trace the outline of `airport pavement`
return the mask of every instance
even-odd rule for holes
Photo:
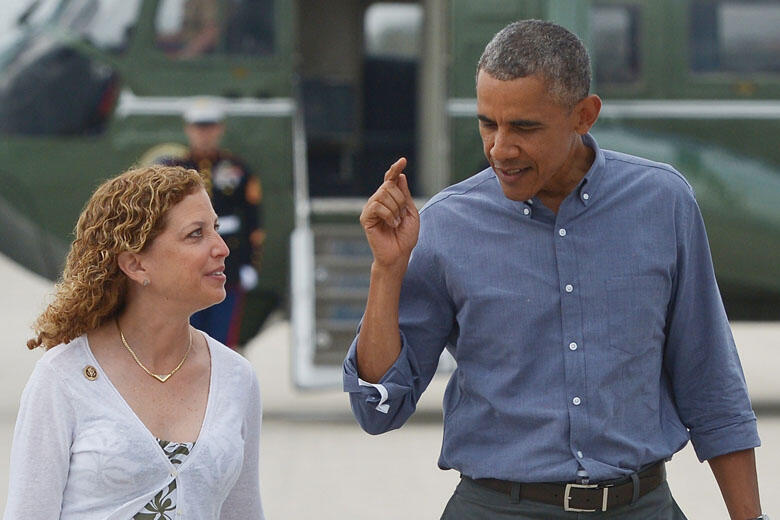
[[[351,418],[347,398],[339,389],[311,392],[297,392],[290,383],[290,324],[276,315],[248,346],[245,354],[257,370],[261,383],[265,410],[261,459],[262,492],[268,520],[303,520],[368,519],[372,520],[437,519],[459,478],[454,471],[440,471],[436,466],[442,433],[439,415],[445,380],[437,377],[421,400],[416,417],[400,430],[374,437],[363,433]],[[39,353],[23,348],[30,332],[29,325],[41,310],[53,285],[0,257],[0,286],[4,287],[0,307],[0,330],[4,330],[0,357],[0,509],[4,508],[7,488],[9,451],[19,396]],[[780,324],[733,323],[752,399],[759,414],[759,429],[764,445],[757,451],[760,487],[765,511],[780,516],[780,495],[774,491],[780,487],[780,379],[776,374],[780,361]],[[715,482],[706,464],[699,464],[690,445],[674,457],[668,468],[672,491],[690,520],[728,518]]]

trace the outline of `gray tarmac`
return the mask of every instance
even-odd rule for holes
[[[402,429],[375,437],[364,433],[352,419],[346,395],[337,389],[312,392],[295,391],[290,380],[290,326],[281,316],[273,316],[260,334],[248,345],[245,353],[256,369],[262,386],[264,413],[261,461],[262,494],[268,520],[289,519],[368,519],[372,520],[437,519],[459,478],[455,471],[440,471],[436,465],[442,436],[440,410],[446,379],[437,377],[424,395],[413,418]],[[40,352],[29,352],[25,347],[33,320],[43,308],[53,285],[0,256],[0,286],[4,289],[0,305],[0,328],[3,332],[0,356],[0,510],[4,509],[7,490],[9,452],[20,394]],[[780,323],[740,323],[732,324],[759,423],[763,446],[757,450],[760,489],[765,512],[780,518],[780,439]],[[669,466],[669,481],[676,499],[691,520],[729,518],[707,464],[699,464],[690,445],[675,456]]]

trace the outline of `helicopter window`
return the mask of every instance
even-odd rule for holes
[[[392,3],[379,3],[371,5],[366,11],[365,18],[365,54],[372,57],[383,58],[417,59],[421,51],[422,40],[423,9],[420,5]]]
[[[734,1],[712,2],[698,1],[692,3],[690,9],[690,66],[694,72],[780,73],[780,61],[776,58],[780,52],[780,33],[777,29],[780,25],[780,5],[775,3],[752,1]]]
[[[109,51],[120,52],[126,48],[132,29],[135,25],[140,10],[141,0],[76,0],[63,4],[62,8],[56,10],[52,20],[54,24],[69,32],[82,36],[96,46]]]
[[[627,83],[638,81],[640,72],[639,47],[639,8],[634,5],[610,5],[594,5],[590,11],[592,32],[592,45],[591,51],[594,63],[594,74],[596,83],[602,84]]]
[[[208,54],[264,55],[273,52],[274,33],[273,0],[161,0],[156,14],[156,45],[172,59],[189,59]]]

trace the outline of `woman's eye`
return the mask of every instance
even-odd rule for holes
[[[202,236],[202,229],[198,229],[190,233],[189,236],[194,238],[198,238]]]

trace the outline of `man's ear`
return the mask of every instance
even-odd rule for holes
[[[596,94],[591,94],[578,102],[574,109],[576,118],[576,130],[581,136],[588,132],[595,123],[598,118],[602,104],[601,100]]]
[[[148,285],[149,281],[148,274],[145,269],[138,254],[130,252],[123,252],[118,255],[117,260],[119,268],[123,271],[128,278],[142,285]]]

